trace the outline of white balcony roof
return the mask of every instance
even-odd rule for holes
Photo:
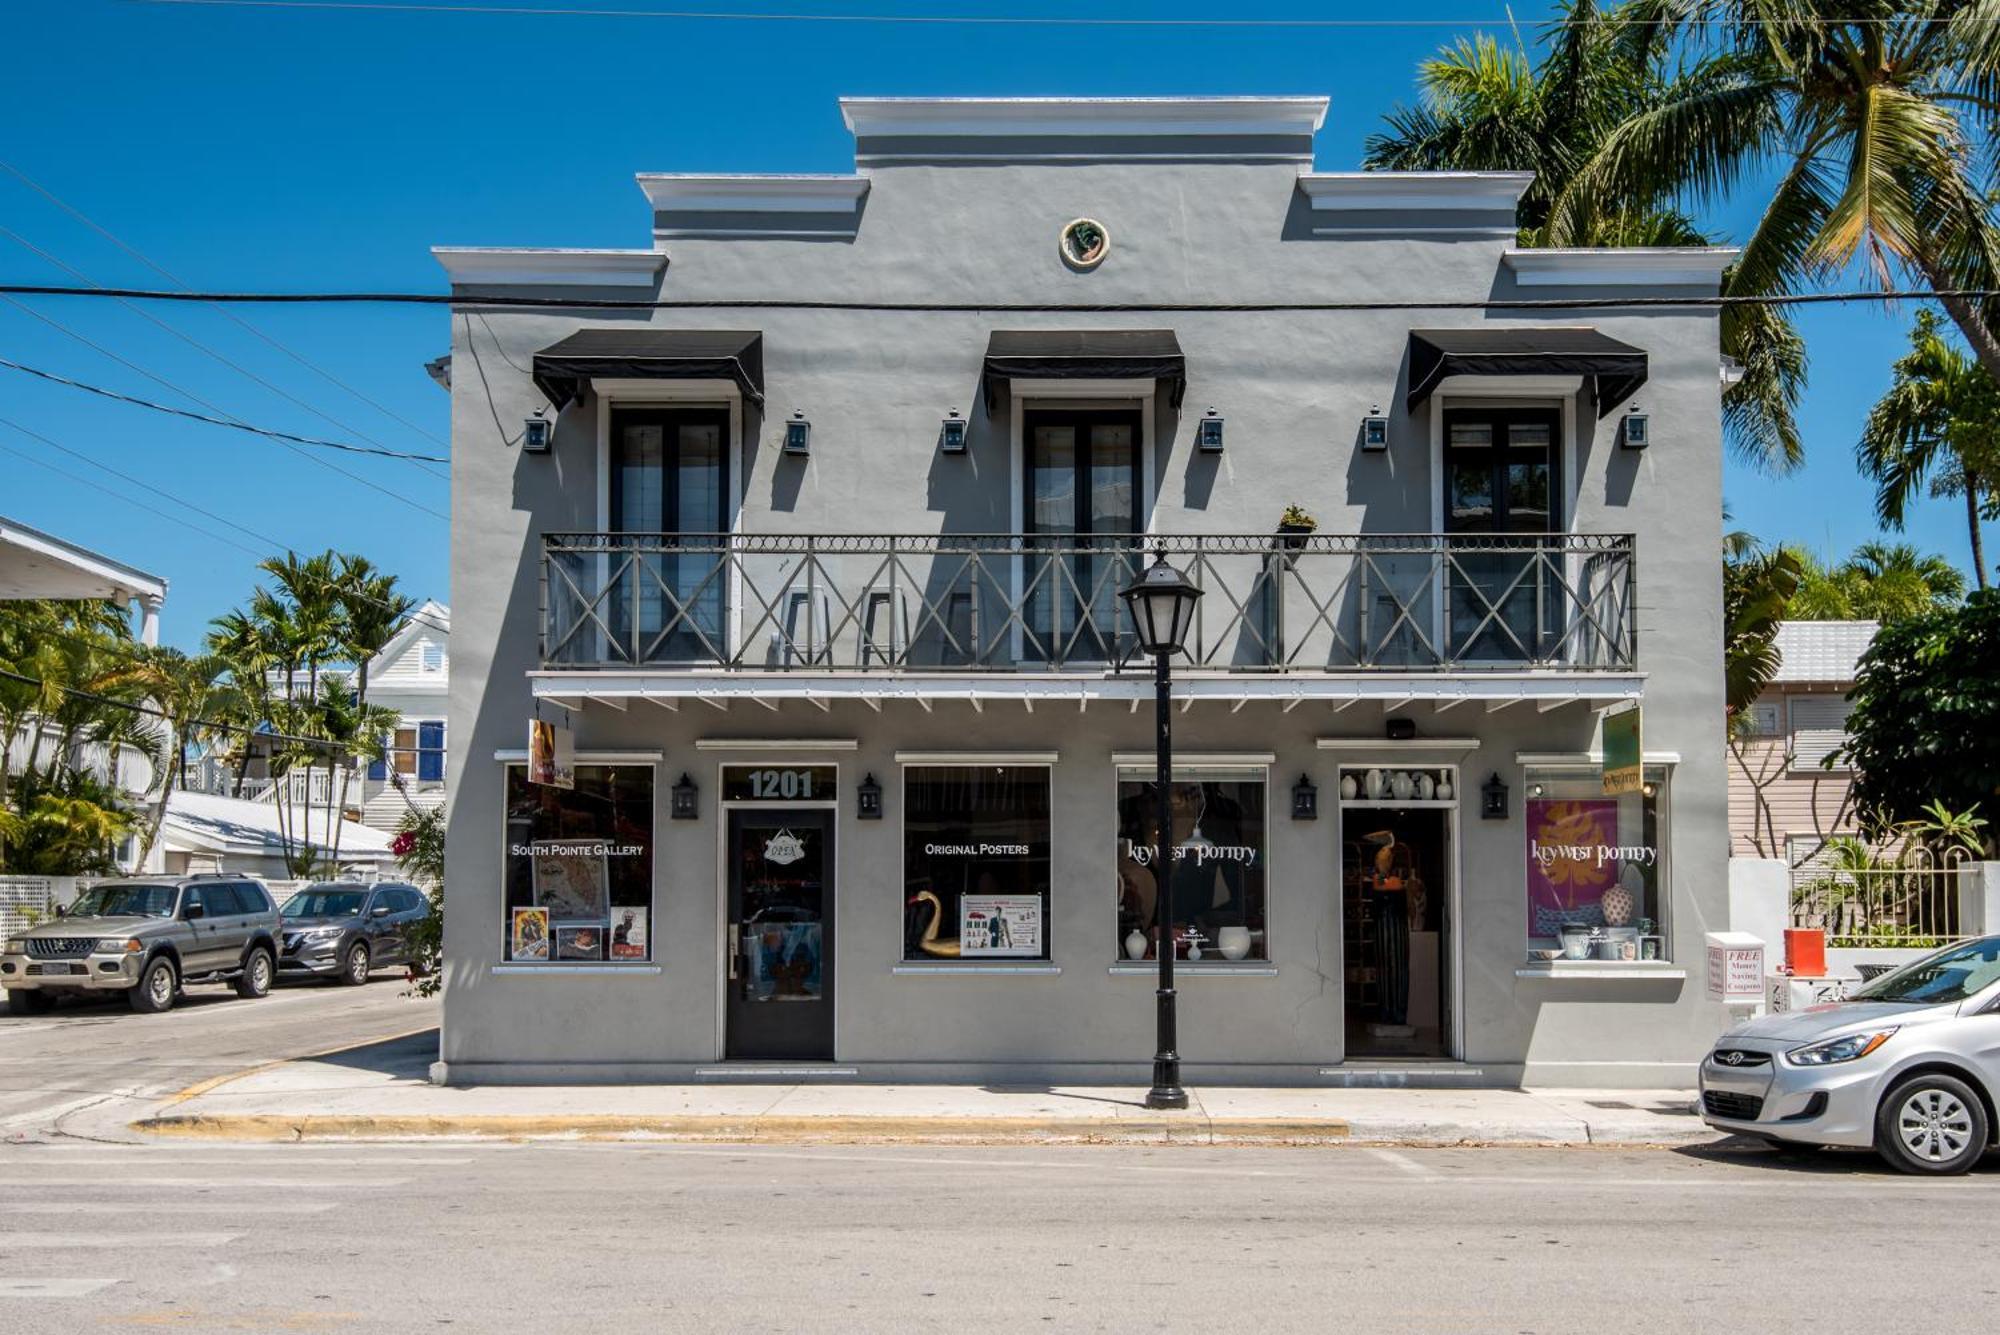
[[[122,605],[135,598],[156,603],[165,598],[168,581],[83,547],[9,519],[0,516],[0,600],[55,599],[59,600],[108,599]]]

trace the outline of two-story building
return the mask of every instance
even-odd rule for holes
[[[652,239],[633,249],[439,248],[453,288],[454,664],[442,1079],[476,1081],[828,1078],[1145,1082],[1152,1052],[1157,951],[1179,957],[1181,1049],[1191,1081],[1305,1083],[1394,1079],[1647,1085],[1684,1081],[1725,1017],[1705,996],[1703,932],[1725,926],[1727,832],[1720,641],[1721,369],[1715,308],[1626,301],[1714,297],[1729,250],[1519,250],[1521,174],[1316,172],[1324,99],[846,99],[855,170],[834,175],[640,175]],[[1117,595],[1158,552],[1204,591],[1174,683],[1172,831],[1153,821],[1153,681]],[[1643,710],[1643,775],[1606,785],[1601,720]],[[575,748],[568,786],[528,781],[530,721],[566,728]],[[1160,921],[1162,863],[1176,911]]]

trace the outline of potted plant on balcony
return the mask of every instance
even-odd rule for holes
[[[1304,548],[1307,537],[1317,530],[1317,519],[1297,504],[1287,506],[1281,517],[1278,528],[1279,538],[1282,545],[1292,550],[1298,550]]]

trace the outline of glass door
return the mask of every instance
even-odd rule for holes
[[[608,599],[610,619],[625,657],[634,663],[715,661],[726,657],[725,556],[715,536],[728,531],[728,411],[721,407],[618,409],[612,415],[609,501],[612,531],[632,535],[629,550],[613,555],[618,584]]]
[[[1026,556],[1022,578],[1025,595],[1022,658],[1040,662],[1104,662],[1118,659],[1121,635],[1117,593],[1132,578],[1139,531],[1141,415],[1136,410],[1034,410],[1024,416]]]
[[[1486,535],[1489,540],[1453,542],[1444,567],[1448,616],[1445,657],[1451,661],[1526,662],[1544,660],[1560,639],[1561,587],[1547,537],[1559,531],[1561,522],[1560,412],[1553,408],[1454,409],[1445,411],[1444,479],[1446,532],[1455,535]]]
[[[725,1055],[733,1060],[832,1059],[834,1030],[833,811],[825,809],[732,809],[728,817],[726,853],[728,869],[729,958],[725,1020]]]

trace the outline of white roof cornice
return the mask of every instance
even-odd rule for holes
[[[1322,126],[1329,101],[1324,97],[1104,98],[1049,98],[842,98],[840,104],[845,125],[857,137],[1234,136],[1279,135],[1310,136]]]
[[[1723,271],[1740,256],[1740,249],[1720,247],[1659,247],[1641,248],[1511,249],[1503,253],[1502,260],[1522,287],[1590,286],[1607,287],[1717,286]]]
[[[1383,210],[1482,212],[1504,211],[1511,214],[1521,196],[1535,179],[1532,172],[1342,172],[1338,173],[1301,173],[1300,186],[1315,212]]]
[[[431,250],[453,284],[484,287],[528,286],[651,287],[669,261],[665,253],[657,250],[466,247],[438,247]]]
[[[867,177],[851,174],[746,175],[740,174],[640,173],[635,177],[655,212],[848,213],[856,212],[871,183]]]
[[[158,604],[166,596],[168,581],[63,539],[0,516],[0,598],[41,598],[64,599],[109,598],[122,604],[131,597]]]

